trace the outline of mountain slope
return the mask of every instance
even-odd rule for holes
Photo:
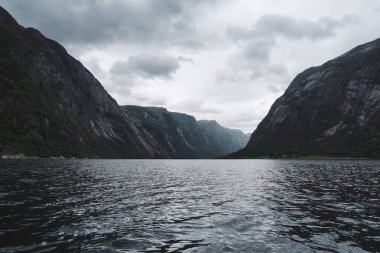
[[[127,105],[129,106],[122,106],[123,110],[146,129],[157,141],[163,145],[170,158],[208,158],[217,157],[217,155],[206,148],[207,144],[205,138],[200,133],[190,127],[197,121],[191,116],[187,115],[183,115],[183,117],[188,119],[187,125],[181,125],[172,114],[164,108],[156,107],[146,107]]]
[[[175,112],[169,112],[167,109],[158,107],[144,107],[127,105],[129,106],[122,106],[123,110],[146,129],[157,141],[163,145],[171,158],[215,158],[235,151],[243,147],[248,142],[248,138],[242,131],[225,128],[214,121],[198,121],[192,116],[186,114]],[[245,139],[245,141],[240,138]]]
[[[125,157],[166,157],[165,150],[140,126],[132,122],[89,71],[78,61],[69,55],[63,47],[56,42],[45,37],[38,31],[32,28],[24,28],[15,21],[6,10],[0,7],[0,93],[2,97],[0,101],[0,154],[7,154],[22,153],[26,155],[33,155],[42,157],[59,156],[120,158]]]
[[[220,154],[224,155],[229,154],[244,147],[247,143],[250,135],[244,134],[241,130],[231,129],[224,127],[219,124],[214,120],[200,120],[197,122],[208,141],[208,145],[214,150],[215,150]]]
[[[380,157],[380,39],[379,39],[355,48],[341,56],[320,66],[307,69],[296,77],[282,96],[275,101],[267,115],[254,132],[247,146],[229,157],[258,157],[262,156],[281,157],[289,157],[315,155],[341,157]]]

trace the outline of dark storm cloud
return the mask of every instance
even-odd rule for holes
[[[7,9],[23,24],[36,27],[48,36],[67,44],[83,44],[87,45],[106,44],[118,40],[123,40],[132,43],[154,44],[187,47],[199,47],[204,42],[199,37],[196,29],[192,24],[192,16],[190,12],[197,6],[212,1],[184,0],[169,1],[165,0],[125,0],[95,0],[91,1],[85,0],[35,0],[31,1],[19,0],[5,0],[3,6]]]
[[[113,64],[110,70],[110,74],[119,75],[138,76],[145,79],[164,78],[171,78],[173,73],[175,73],[180,66],[180,61],[188,60],[181,57],[177,58],[166,56],[158,56],[143,55],[139,56],[130,57],[127,61],[119,61]]]

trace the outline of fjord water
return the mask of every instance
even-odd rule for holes
[[[0,252],[302,252],[380,252],[380,161],[356,160],[312,160],[308,161],[288,160],[0,160]]]

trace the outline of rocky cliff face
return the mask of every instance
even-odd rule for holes
[[[285,92],[272,106],[268,114],[254,132],[247,146],[231,157],[247,157],[270,156],[276,157],[316,155],[343,157],[380,157],[380,39],[359,46],[339,57],[320,66],[307,69],[296,77]]]
[[[171,158],[215,158],[235,151],[245,146],[249,138],[243,132],[222,127],[214,121],[198,121],[192,116],[186,114],[174,112],[169,112],[164,108],[156,107],[122,106],[123,110],[146,129],[156,140],[164,146],[166,151]]]
[[[209,146],[214,150],[223,155],[232,153],[240,149],[246,145],[249,139],[250,135],[244,133],[240,130],[234,129],[230,129],[222,126],[214,120],[200,120],[197,122],[200,127],[206,138]]]
[[[167,157],[165,150],[144,128],[130,120],[89,71],[78,61],[69,55],[63,47],[56,42],[45,37],[38,31],[32,28],[22,28],[4,9],[0,7],[0,92],[1,96],[0,105],[0,154],[20,153],[44,157],[57,156],[92,157]]]

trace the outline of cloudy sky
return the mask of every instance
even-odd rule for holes
[[[268,111],[275,99],[281,96],[296,74],[309,67],[321,64],[341,54],[355,46],[380,37],[380,1],[376,0],[224,0],[21,0],[0,0],[0,5],[4,7],[24,26],[37,28],[47,36],[63,44],[71,54],[82,62],[102,83],[107,90],[121,105],[128,104],[159,106],[193,115],[200,119],[215,119],[227,127],[238,128],[246,132],[252,132]]]

